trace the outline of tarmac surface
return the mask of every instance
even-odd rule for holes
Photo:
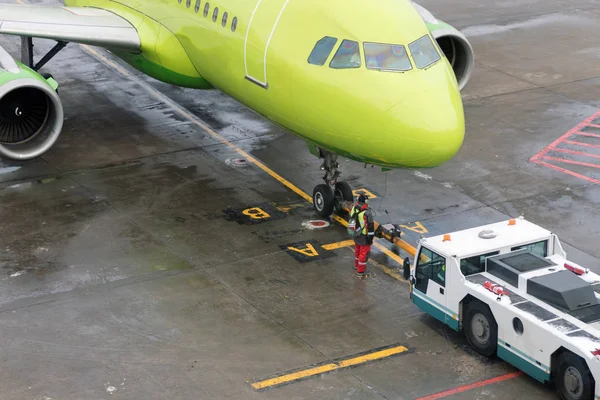
[[[220,92],[178,89],[143,76],[101,50],[71,44],[43,69],[56,77],[66,113],[63,135],[44,157],[29,162],[0,162],[0,380],[3,399],[308,399],[457,399],[556,398],[554,391],[523,375],[494,380],[517,371],[502,360],[484,358],[471,351],[463,337],[425,314],[409,301],[407,284],[397,279],[400,265],[382,249],[406,256],[383,242],[373,253],[369,279],[359,280],[354,277],[352,250],[337,244],[348,239],[343,228],[335,222],[320,229],[308,229],[306,222],[317,218],[310,203],[280,182],[284,178],[309,195],[320,181],[319,160],[310,155],[303,142],[266,121]],[[530,161],[541,151],[566,133],[600,109],[600,49],[596,34],[600,19],[600,2],[587,0],[452,1],[426,0],[420,2],[439,18],[464,31],[474,47],[477,65],[464,93],[468,135],[458,156],[441,167],[423,171],[397,170],[385,173],[342,159],[343,179],[378,196],[371,203],[378,221],[405,224],[408,241],[414,243],[420,234],[433,235],[521,215],[557,233],[570,258],[600,273],[600,210],[600,168],[592,166],[597,150],[592,136],[581,140],[593,146],[563,145],[573,153],[549,152],[543,164]],[[258,391],[250,383],[389,346],[407,349],[394,356]],[[20,54],[17,39],[0,36],[0,44],[16,57]],[[35,48],[38,59],[53,43],[40,40]],[[257,167],[254,159],[270,169]]]

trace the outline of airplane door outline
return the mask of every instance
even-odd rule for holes
[[[259,48],[259,56],[262,49],[262,62],[258,61],[258,67],[262,67],[262,80],[257,76],[258,70],[256,67],[254,71],[249,72],[248,63],[248,41],[250,33],[253,28],[253,23],[256,15],[263,16],[267,15],[261,15],[261,11],[265,11],[264,7],[260,7],[263,2],[263,0],[258,0],[251,16],[246,33],[244,44],[244,52],[245,78],[265,89],[268,89],[267,72],[267,55],[269,46],[280,19],[290,0],[286,0],[282,6],[274,22],[266,43],[263,45],[265,49]],[[277,2],[279,0],[264,0],[266,2],[273,1]],[[253,33],[260,35],[257,27],[257,32]]]

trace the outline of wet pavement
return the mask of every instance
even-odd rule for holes
[[[407,286],[393,277],[400,265],[375,248],[370,279],[358,281],[353,274],[353,252],[346,247],[328,251],[322,246],[347,240],[346,232],[336,223],[318,230],[302,224],[317,217],[307,201],[243,157],[245,151],[307,194],[320,181],[319,160],[310,155],[304,144],[219,92],[180,89],[161,84],[118,63],[105,51],[70,45],[44,68],[58,79],[66,117],[64,131],[54,148],[37,161],[0,163],[0,381],[5,399],[277,399],[282,398],[415,399],[516,371],[503,361],[485,359],[472,352],[464,339],[409,303]],[[600,4],[595,1],[503,1],[488,5],[476,0],[422,1],[436,16],[466,31],[476,53],[476,68],[464,94],[468,136],[457,158],[436,169],[386,172],[341,159],[343,177],[353,186],[376,194],[371,203],[378,221],[405,224],[407,240],[413,243],[421,234],[437,234],[521,215],[557,233],[572,260],[600,273],[600,252],[595,238],[600,231],[600,185],[529,160],[599,109],[600,65],[595,30],[600,18]],[[396,343],[410,349],[404,354],[258,392],[248,382]],[[444,397],[458,399],[555,398],[554,392],[523,376]],[[593,178],[594,166],[555,164]],[[15,38],[0,37],[0,44],[14,55],[20,54]],[[575,160],[593,160],[594,148],[582,146]],[[37,57],[53,43],[41,40],[36,48]]]

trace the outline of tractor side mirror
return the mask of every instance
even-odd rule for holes
[[[408,280],[410,277],[410,267],[411,267],[409,258],[407,256],[404,260],[403,265],[403,276],[405,280]]]

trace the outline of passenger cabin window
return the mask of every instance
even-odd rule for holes
[[[548,253],[548,240],[543,240],[545,241],[541,241],[530,244],[511,248],[511,251],[516,251],[518,250],[525,249],[539,256],[544,258],[547,257]]]
[[[228,15],[228,14],[226,11],[223,15],[222,20],[222,26],[225,27],[227,23]]]
[[[191,4],[191,0],[187,0],[186,3],[186,8],[189,8]]]
[[[415,287],[422,292],[426,293],[429,279],[443,286],[445,286],[445,258],[434,252],[422,246],[418,261],[416,271],[416,282]]]
[[[416,64],[417,68],[422,69],[428,67],[436,62],[441,59],[440,55],[436,49],[429,36],[427,34],[409,45],[409,49]]]
[[[237,23],[238,21],[237,17],[234,17],[232,21],[232,22],[231,28],[232,32],[236,32],[235,31],[237,27]]]
[[[205,5],[203,13],[204,17],[207,17],[210,7],[210,3],[206,2],[208,3],[205,3]]]
[[[212,18],[213,23],[214,21],[215,23],[218,17],[219,9],[218,7],[217,7],[215,7]]]
[[[401,45],[397,45],[373,43],[364,43],[365,62],[368,69],[395,71],[407,71],[412,69],[412,65],[410,61],[405,47]]]
[[[335,55],[329,65],[331,68],[338,69],[359,68],[361,65],[359,46],[358,42],[353,41],[349,40],[343,40]]]
[[[199,13],[198,12],[200,8],[200,4],[201,2],[200,0],[196,0],[195,7],[195,13]]]
[[[465,276],[474,275],[472,274],[480,273],[485,271],[485,262],[486,258],[500,254],[496,251],[482,255],[479,255],[467,258],[461,260],[460,265],[461,272]]]
[[[311,53],[308,58],[308,63],[315,65],[323,66],[337,42],[337,38],[327,36],[320,39],[315,45]]]

